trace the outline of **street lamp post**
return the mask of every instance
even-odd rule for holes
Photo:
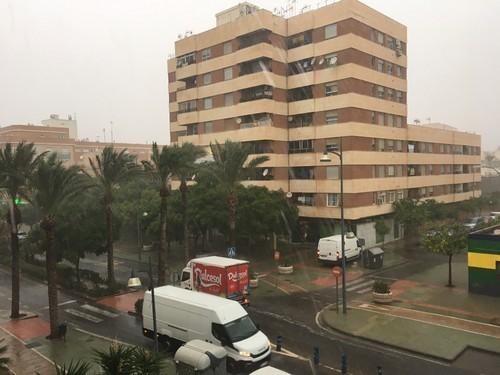
[[[142,251],[143,245],[143,239],[142,226],[141,224],[142,220],[138,211],[137,216],[137,237],[139,252],[139,260],[141,260]],[[148,216],[148,212],[143,212],[142,215],[144,218]]]
[[[342,143],[342,139],[340,139],[340,147],[336,145],[326,150],[320,159],[320,162],[331,162],[331,158],[329,156],[330,153],[335,155],[339,158],[340,164],[339,170],[340,184],[340,203],[339,201],[341,216],[341,250],[342,258],[341,262],[342,272],[342,311],[345,315],[347,312],[346,289],[346,275],[345,242],[345,233],[344,210],[344,204],[343,181],[343,164]]]
[[[147,272],[149,280],[149,284],[148,288],[151,292],[152,315],[153,325],[154,353],[158,353],[159,349],[158,342],[157,321],[156,316],[156,310],[154,289],[153,276],[152,270],[151,257],[149,257],[148,271]],[[128,281],[128,288],[137,288],[141,286],[140,278],[134,276],[133,271]]]

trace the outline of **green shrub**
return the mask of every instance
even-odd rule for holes
[[[380,280],[377,280],[373,285],[373,291],[376,293],[385,294],[390,293],[390,289],[389,285],[385,282]]]

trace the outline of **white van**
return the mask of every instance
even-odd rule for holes
[[[318,243],[317,256],[318,261],[323,262],[337,262],[342,259],[341,242],[341,235],[335,235],[327,237],[321,238]],[[364,246],[364,239],[359,239],[351,232],[344,235],[345,247],[346,262],[350,260],[358,258]]]
[[[157,328],[160,342],[167,342],[176,340],[182,342],[198,339],[224,347],[228,354],[228,370],[250,370],[264,366],[269,363],[271,352],[270,341],[255,325],[245,310],[238,302],[224,298],[171,286],[163,286],[154,289],[155,295]],[[153,330],[151,292],[147,291],[144,296],[143,311],[143,334],[148,337],[153,338]]]

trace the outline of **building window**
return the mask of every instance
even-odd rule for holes
[[[339,178],[339,167],[337,166],[330,166],[326,167],[326,178],[330,180],[338,180]]]
[[[389,203],[394,203],[396,198],[396,193],[393,191],[389,191],[387,195],[388,195],[388,199]]]
[[[314,179],[314,167],[292,167],[294,168],[289,168],[289,178],[291,179],[312,180]]]
[[[194,135],[198,134],[198,126],[197,124],[193,124],[191,125],[187,125],[186,132],[187,135]]]
[[[387,167],[387,176],[390,177],[394,177],[395,175],[395,167],[391,165]]]
[[[223,52],[224,54],[228,54],[232,52],[232,42],[228,41],[230,42],[225,42],[223,45]]]
[[[395,141],[396,151],[397,151],[401,152],[403,148],[403,142],[401,140],[397,140]]]
[[[325,56],[325,65],[328,67],[332,67],[337,65],[338,63],[338,58],[337,54],[333,53],[335,54],[329,54]]]
[[[203,49],[201,53],[201,60],[204,61],[210,59],[211,55],[211,49],[209,48],[205,48],[207,49]]]
[[[385,204],[386,202],[386,193],[384,192],[378,192],[374,194],[375,196],[375,203],[379,205]]]
[[[372,124],[376,124],[376,118],[377,113],[372,111],[371,114],[371,122]]]
[[[379,99],[380,98],[384,99],[385,97],[385,88],[382,86],[377,86],[376,91],[376,95]]]
[[[402,191],[397,191],[397,200],[401,200],[404,199],[404,192]]]
[[[212,133],[213,131],[213,123],[211,122],[205,122],[204,125],[204,133]]]
[[[337,112],[332,111],[328,111],[327,113],[326,111],[326,123],[329,124],[337,124],[338,122],[338,116]]]
[[[312,140],[299,140],[297,141],[290,141],[289,144],[289,153],[297,153],[312,152],[313,150],[313,145]]]
[[[337,82],[331,82],[325,84],[325,94],[326,96],[330,96],[337,95],[338,93],[338,86]]]
[[[340,139],[338,138],[330,138],[325,140],[325,147],[327,151],[336,151],[340,150]]]
[[[385,140],[383,139],[376,139],[376,150],[379,151],[385,151]]]
[[[337,36],[337,24],[332,24],[325,26],[325,39],[329,39]]]
[[[387,114],[387,125],[389,126],[393,126],[391,127],[395,126],[394,115],[390,114]]]
[[[303,193],[299,193],[293,196],[294,200],[296,203],[298,205],[313,206],[314,202],[313,198],[313,194]]]
[[[387,139],[385,143],[386,149],[388,151],[394,151],[394,140],[391,139]]]
[[[288,117],[289,128],[303,127],[310,126],[312,123],[312,113],[303,113],[305,114],[301,114]]]
[[[339,194],[337,193],[328,193],[327,196],[327,207],[337,207],[339,204]]]
[[[206,85],[210,84],[212,81],[212,77],[211,73],[208,73],[203,75],[203,84]]]
[[[393,73],[393,64],[391,63],[386,63],[387,67],[387,74],[392,75],[393,75],[394,71]]]
[[[194,52],[192,52],[178,57],[176,63],[176,67],[178,68],[192,64],[196,62],[196,56]]]
[[[179,113],[183,113],[195,111],[197,107],[196,102],[197,104],[196,100],[190,100],[192,101],[180,102],[179,105]]]
[[[387,88],[387,99],[393,101],[394,101],[394,90],[390,88]]]
[[[213,98],[211,97],[207,98],[202,99],[204,100],[204,109],[209,109],[213,108]]]
[[[395,116],[396,122],[396,127],[400,128],[402,127],[403,117],[399,116]]]
[[[396,91],[396,100],[397,102],[402,103],[403,101],[403,93],[400,91]]]
[[[230,106],[234,104],[233,99],[233,94],[231,93],[227,93],[229,94],[224,94],[224,105],[226,106]]]
[[[224,71],[224,80],[229,80],[233,78],[233,71],[232,67],[228,67],[230,68],[225,68]]]
[[[385,166],[378,166],[377,178],[378,177],[380,178],[385,177]]]
[[[396,76],[401,77],[402,77],[402,68],[398,65],[395,66]]]
[[[382,44],[380,45],[384,45],[384,34],[380,32],[377,31],[376,38],[377,43]]]
[[[382,72],[384,72],[384,61],[380,59],[378,59],[377,62],[377,71]]]
[[[302,33],[288,37],[287,42],[287,46],[290,50],[291,49],[304,45],[309,44],[312,42],[312,30],[309,30]]]
[[[377,120],[377,124],[380,125],[385,125],[385,114],[383,113],[378,113]]]

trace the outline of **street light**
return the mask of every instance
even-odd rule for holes
[[[149,280],[149,284],[148,288],[151,292],[152,313],[153,325],[154,353],[158,353],[159,349],[158,344],[158,338],[157,325],[156,312],[155,299],[152,270],[151,257],[149,257],[149,265],[147,273]],[[128,281],[127,286],[130,288],[139,288],[142,284],[140,278],[137,277],[136,278],[132,270],[131,276]]]
[[[347,312],[346,289],[346,281],[345,276],[346,270],[345,247],[345,234],[344,211],[343,176],[343,165],[342,142],[342,137],[340,140],[340,145],[335,145],[328,147],[320,158],[320,162],[331,162],[330,154],[334,154],[339,158],[340,164],[339,170],[340,182],[340,199],[341,223],[341,249],[342,259],[341,263],[342,271],[342,311],[345,315]]]

